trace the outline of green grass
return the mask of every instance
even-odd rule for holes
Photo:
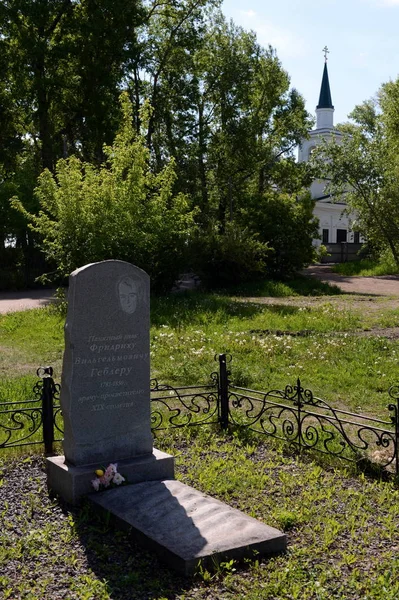
[[[338,264],[333,267],[334,272],[347,276],[361,276],[368,277],[388,275],[397,275],[399,271],[398,267],[392,263],[386,261],[380,262],[364,259],[363,260]]]
[[[22,469],[18,521],[7,526],[7,501],[0,506],[4,526],[0,533],[0,565],[14,565],[0,576],[0,595],[5,598],[50,598],[62,593],[71,599],[120,600],[150,598],[156,600],[203,600],[212,598],[257,600],[294,599],[358,599],[393,600],[399,597],[399,492],[394,483],[364,476],[342,461],[323,456],[297,455],[275,440],[246,432],[225,434],[205,427],[156,434],[156,447],[175,455],[177,478],[281,530],[288,534],[288,553],[266,560],[255,558],[242,564],[224,563],[211,572],[201,569],[193,580],[181,578],[159,563],[153,555],[134,545],[127,533],[119,532],[85,508],[74,511],[64,509],[47,496],[44,472],[38,477],[34,493],[23,491],[23,482],[29,480],[29,461]],[[378,335],[358,335],[366,328],[399,326],[399,309],[384,298],[376,299],[340,295],[298,279],[297,283],[256,285],[214,294],[197,293],[159,298],[152,300],[151,355],[153,376],[163,383],[182,384],[206,383],[211,372],[218,369],[213,356],[226,351],[234,357],[229,366],[235,384],[260,389],[283,388],[300,377],[303,386],[335,405],[387,418],[388,387],[398,381],[398,341]],[[49,309],[0,316],[1,371],[8,376],[0,379],[0,399],[23,399],[36,379],[34,373],[38,365],[52,363],[59,382],[63,341],[63,317]],[[7,468],[15,469],[9,455],[0,451],[0,494],[7,499]]]
[[[240,563],[229,561],[217,566],[214,571],[199,568],[195,578],[183,578],[159,563],[154,554],[136,546],[127,532],[116,530],[109,520],[96,515],[88,506],[75,510],[67,509],[48,497],[45,487],[45,475],[34,472],[35,493],[25,491],[24,486],[31,468],[29,462],[19,466],[22,482],[18,514],[5,505],[2,512],[4,523],[0,535],[0,561],[4,570],[0,582],[3,598],[56,598],[108,600],[189,600],[221,599],[270,600],[358,599],[395,600],[399,597],[399,563],[397,549],[399,542],[399,490],[391,483],[370,479],[353,471],[318,464],[309,458],[287,454],[282,446],[257,441],[249,436],[215,434],[205,430],[177,431],[157,437],[156,446],[175,455],[177,478],[203,492],[219,499],[259,520],[286,532],[288,539],[288,552],[269,559],[254,558]],[[7,463],[1,469],[5,495],[7,491]],[[12,564],[15,570],[5,569]]]
[[[352,309],[349,301],[339,308],[327,300],[310,306],[287,306],[277,302],[271,305],[252,302],[239,302],[223,296],[198,296],[174,297],[160,301],[154,309],[151,343],[153,375],[160,380],[181,385],[202,382],[214,368],[212,357],[223,352],[233,355],[232,378],[238,385],[266,390],[295,382],[297,377],[317,395],[333,403],[338,402],[358,411],[376,411],[380,414],[385,413],[388,402],[387,389],[399,379],[397,366],[398,342],[380,337],[365,337],[353,333],[374,326],[399,326],[399,309],[385,309],[382,302],[380,310],[363,314],[357,309]]]
[[[21,312],[17,312],[0,315],[0,375],[10,378],[18,378],[23,375],[32,375],[33,379],[37,368],[41,366],[51,365],[60,372],[63,349],[63,333],[64,317],[50,309],[44,308]]]
[[[331,285],[315,279],[301,275],[297,275],[296,277],[286,281],[263,280],[245,283],[240,285],[218,290],[219,294],[232,295],[266,297],[272,297],[307,296],[325,296],[338,295],[342,293],[337,286]]]
[[[215,370],[214,356],[225,352],[234,356],[231,367],[233,380],[239,385],[265,390],[284,387],[288,383],[295,383],[297,378],[316,395],[358,411],[386,414],[388,387],[399,380],[397,365],[398,341],[376,336],[359,336],[364,329],[399,326],[399,310],[384,298],[361,303],[354,296],[333,295],[315,298],[296,295],[287,301],[285,291],[281,298],[243,297],[236,292],[235,296],[199,293],[175,295],[153,299],[152,304],[151,350],[152,376],[165,383],[182,385],[187,384],[206,383],[211,372]],[[0,371],[3,376],[0,380],[0,399],[23,397],[26,387],[33,386],[36,380],[35,372],[38,366],[52,364],[56,381],[60,380],[63,345],[63,317],[48,308],[0,316]]]

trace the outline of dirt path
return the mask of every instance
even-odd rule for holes
[[[0,314],[38,308],[48,305],[54,297],[55,291],[54,289],[42,289],[38,290],[29,290],[14,292],[0,292]]]
[[[361,294],[381,296],[388,296],[399,297],[399,276],[358,277],[345,276],[332,272],[331,267],[327,265],[316,265],[307,268],[304,272],[307,276],[313,277],[325,282],[336,285],[344,292],[354,294]]]

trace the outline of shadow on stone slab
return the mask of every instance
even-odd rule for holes
[[[209,570],[213,570],[220,561],[237,560],[277,554],[286,550],[287,543],[285,534],[256,520],[235,509],[176,480],[165,480],[140,483],[89,495],[89,498],[94,505],[108,512],[119,526],[130,528],[134,539],[144,547],[157,553],[160,559],[181,574],[192,575],[198,570],[199,565]]]

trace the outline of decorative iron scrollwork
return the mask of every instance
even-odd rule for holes
[[[218,373],[212,373],[211,378],[211,385],[207,386],[193,386],[175,387],[159,383],[156,379],[151,380],[151,390],[152,394],[151,403],[151,430],[160,430],[170,427],[175,428],[187,426],[210,424],[218,422]]]
[[[42,412],[40,406],[33,406],[36,401],[30,401],[4,403],[0,404],[0,448],[23,445],[30,443],[41,443],[41,439],[37,440],[34,439],[35,434],[41,429],[42,423]]]
[[[33,394],[33,399],[24,401],[15,401],[5,402],[0,404],[0,448],[28,445],[43,444],[44,409],[47,415],[48,411],[54,411],[52,415],[54,426],[61,431],[59,415],[60,409],[57,403],[60,392],[60,385],[55,383],[52,378],[53,372],[52,367],[41,367],[37,369],[38,380],[32,388]],[[43,408],[45,393],[48,393],[49,402],[47,410]]]
[[[298,379],[296,385],[287,385],[284,390],[273,390],[266,393],[230,385],[229,390],[229,421],[238,426],[248,428],[254,431],[286,441],[300,448],[315,450],[354,462],[366,459],[372,462],[377,462],[381,467],[393,469],[398,473],[398,442],[399,436],[398,411],[398,403],[389,405],[388,409],[393,412],[390,422],[333,408],[325,401],[314,396],[311,390],[304,389]],[[389,390],[391,398],[399,401],[399,386],[395,386]],[[395,430],[384,428],[395,424]]]

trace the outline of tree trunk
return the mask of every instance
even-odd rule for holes
[[[46,83],[44,50],[46,43],[44,39],[44,32],[39,32],[40,46],[38,49],[38,56],[34,64],[34,86],[37,91],[37,114],[39,137],[41,148],[41,157],[42,169],[46,168],[53,172],[53,160],[51,130],[49,119],[49,96]]]
[[[134,100],[135,112],[134,117],[136,129],[137,133],[140,133],[140,124],[141,126],[140,119],[140,81],[137,66],[135,66],[133,71],[134,75]]]
[[[204,158],[206,151],[206,144],[204,128],[203,113],[203,104],[201,101],[198,106],[198,125],[199,129],[198,138],[198,156],[199,172],[201,191],[201,210],[202,214],[207,213],[208,211],[208,193],[206,173],[205,162]]]
[[[151,105],[152,109],[151,114],[149,119],[147,137],[147,146],[151,151],[152,142],[152,138],[155,128],[155,116],[157,109],[158,84],[158,74],[154,78],[153,87],[153,91],[151,101]]]

